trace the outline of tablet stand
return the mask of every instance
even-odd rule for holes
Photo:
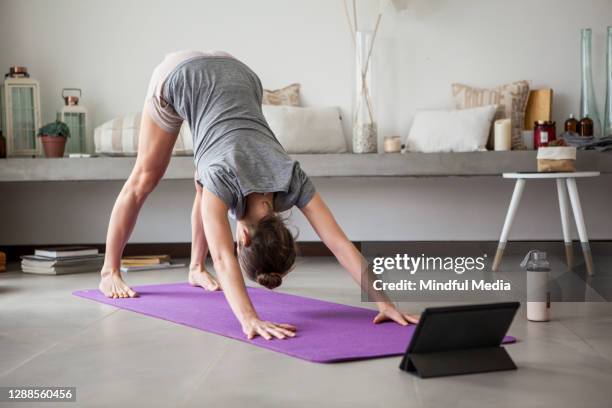
[[[403,358],[399,368],[402,370],[415,373],[422,378],[426,378],[465,374],[469,374],[494,371],[508,370],[512,370],[517,368],[506,350],[500,346],[495,347],[475,348],[456,350],[419,353],[406,353]]]

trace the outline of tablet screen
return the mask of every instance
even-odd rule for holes
[[[432,308],[427,308],[421,316],[420,321],[408,347],[407,353],[417,353],[487,347],[495,347],[500,345],[509,327],[520,304],[516,302],[503,303]]]

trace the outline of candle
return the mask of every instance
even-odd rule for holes
[[[387,153],[391,153],[400,152],[401,150],[401,141],[400,136],[389,136],[384,138],[384,151]]]
[[[501,119],[495,121],[494,126],[494,151],[506,151],[511,150],[511,119]]]

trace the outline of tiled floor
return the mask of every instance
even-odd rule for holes
[[[117,406],[146,407],[355,407],[612,407],[612,303],[566,303],[554,305],[555,320],[548,323],[527,323],[522,309],[509,332],[521,341],[506,348],[520,368],[516,371],[423,380],[398,370],[399,357],[328,365],[310,363],[214,335],[72,296],[72,290],[97,286],[97,275],[37,276],[11,272],[0,275],[0,386],[47,385],[77,386],[78,402],[63,406],[104,407]],[[281,291],[356,305],[360,304],[359,292],[346,273],[331,258],[302,258]],[[187,274],[184,270],[132,273],[128,280],[132,285],[184,281]],[[417,313],[425,304],[405,303],[403,308]]]

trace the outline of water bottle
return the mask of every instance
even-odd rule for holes
[[[546,253],[538,250],[531,250],[525,257],[521,263],[521,267],[526,270],[527,278],[527,319],[531,321],[542,322],[550,321],[550,291],[549,287],[550,265]]]

